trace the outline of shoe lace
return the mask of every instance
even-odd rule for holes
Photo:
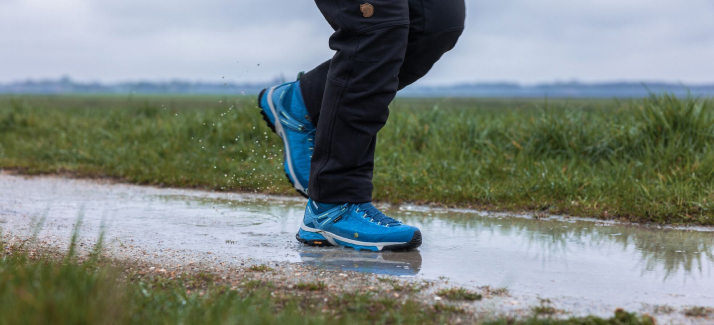
[[[356,212],[361,212],[363,213],[362,217],[368,219],[372,222],[388,227],[401,225],[402,223],[392,218],[387,216],[380,211],[370,203],[363,203],[357,205]]]

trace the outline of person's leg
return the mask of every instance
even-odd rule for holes
[[[403,63],[408,42],[409,24],[408,0],[374,0],[370,3],[374,9],[374,15],[365,18],[358,2],[345,0],[317,0],[318,7],[335,30],[330,40],[330,47],[337,52],[330,62],[317,128],[314,152],[311,165],[308,195],[315,201],[322,203],[358,203],[371,201],[373,160],[377,133],[385,124],[389,113],[388,106],[397,92],[399,71]]]
[[[339,245],[376,251],[396,249],[414,249],[422,244],[422,235],[418,228],[404,224],[385,215],[371,204],[373,159],[377,132],[386,124],[389,104],[398,90],[413,82],[425,74],[444,52],[452,48],[463,29],[463,0],[443,0],[460,8],[455,16],[462,18],[446,29],[428,23],[429,14],[418,15],[430,3],[442,0],[382,0],[373,4],[374,16],[367,10],[364,19],[356,13],[357,3],[352,0],[317,0],[318,6],[336,31],[330,41],[331,48],[337,51],[336,56],[301,78],[301,90],[311,119],[317,123],[315,152],[312,160],[309,184],[309,197],[302,223],[296,236],[297,240],[308,245],[321,246]],[[410,32],[404,19],[405,15],[416,17]],[[404,61],[406,55],[413,63]]]
[[[465,5],[464,0],[409,0],[410,12],[410,23],[409,42],[406,56],[399,75],[399,86],[400,90],[413,83],[424,76],[441,57],[445,53],[451,50],[455,45],[464,28],[465,12]]]
[[[341,71],[334,71],[338,81],[351,82],[352,85],[337,85],[347,88],[347,98],[358,106],[348,106],[342,111],[357,111],[359,116],[341,117],[344,122],[361,132],[360,140],[371,139],[384,123],[386,116],[375,118],[361,113],[361,96],[373,101],[365,104],[375,112],[388,113],[386,107],[393,96],[394,73],[398,70],[397,89],[403,88],[425,75],[442,54],[453,47],[463,28],[464,8],[463,0],[401,0],[401,4],[384,6],[378,3],[374,17],[359,17],[355,4],[343,4],[346,0],[318,0],[318,6],[322,2],[321,8],[336,31],[332,48],[340,48],[344,54],[335,56],[344,58],[349,62],[337,64]],[[284,169],[287,176],[298,192],[306,196],[311,172],[315,131],[322,109],[344,104],[323,105],[328,75],[335,62],[330,59],[302,76],[299,81],[287,83],[266,89],[259,94],[258,103],[267,125],[280,136],[284,143]],[[367,148],[360,157],[346,155],[346,159],[355,159],[359,170],[352,170],[349,164],[328,164],[326,174],[332,169],[332,180],[338,180],[340,172],[345,175],[353,173],[352,177],[360,180],[355,185],[363,198],[368,191],[371,198],[371,172],[374,146],[363,141]],[[405,54],[399,53],[403,50],[405,37],[404,26],[410,22]],[[335,14],[350,18],[341,20],[343,27],[334,18],[327,17]],[[409,22],[404,20],[404,3],[408,3]],[[360,47],[350,48],[356,40],[361,42]],[[352,65],[362,66],[354,75]],[[401,43],[390,44],[392,38],[398,39]],[[373,129],[368,130],[361,127],[366,123]],[[381,51],[379,47],[386,47],[389,51]],[[374,78],[382,84],[370,82]],[[369,190],[365,187],[364,183],[370,183]],[[353,150],[348,146],[340,149]],[[365,149],[357,146],[356,151]]]
[[[410,27],[406,55],[398,76],[399,80],[398,91],[422,78],[440,58],[445,53],[452,49],[464,29],[465,11],[464,0],[409,0],[410,16]],[[318,123],[326,82],[331,60],[327,60],[302,76],[300,85],[307,109],[314,124]]]
[[[345,4],[342,0],[323,1],[317,0],[318,6],[336,31],[330,42],[331,47],[338,52],[333,60],[329,60],[304,75],[301,79],[301,89],[311,120],[318,125],[315,153],[311,162],[310,197],[319,202],[331,203],[362,202],[371,201],[374,148],[377,133],[385,123],[388,115],[388,106],[396,92],[424,76],[443,54],[453,48],[464,27],[465,8],[463,0],[409,0],[408,4],[411,23],[405,37],[405,26],[393,22],[403,21],[404,12],[385,13],[380,22],[371,23],[370,19],[375,18],[382,6],[374,2],[375,17],[362,17],[354,5]],[[404,10],[404,1],[397,7],[391,3],[387,10]],[[342,14],[343,20],[332,19],[333,11]],[[330,116],[330,122],[320,123],[320,115]],[[356,24],[362,31],[357,33],[349,24]],[[407,36],[406,49],[404,41]]]
[[[300,86],[302,95],[309,115],[311,120],[314,125],[318,124],[320,112],[322,105],[322,101],[327,80],[327,76],[331,60],[328,60],[302,75],[300,79]]]

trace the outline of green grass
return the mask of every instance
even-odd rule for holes
[[[621,310],[617,310],[614,316],[608,319],[604,319],[592,316],[579,318],[574,317],[567,319],[558,319],[535,317],[523,320],[502,319],[484,322],[487,325],[655,325],[656,321],[652,318],[647,316],[640,316]]]
[[[31,259],[24,255],[0,258],[0,298],[3,302],[0,306],[0,324],[318,324],[431,323],[447,321],[449,315],[443,312],[422,308],[417,302],[409,300],[403,304],[392,303],[388,305],[368,294],[355,293],[309,297],[271,291],[271,287],[260,283],[237,290],[231,290],[229,286],[213,283],[209,280],[184,275],[183,279],[177,280],[155,277],[120,280],[120,272],[109,267],[88,263],[59,262],[48,259]]]
[[[244,285],[234,287],[214,281],[217,277],[204,274],[182,274],[180,279],[159,275],[142,275],[129,272],[120,265],[109,263],[99,258],[91,258],[82,262],[70,255],[60,258],[35,253],[32,257],[20,248],[12,247],[7,251],[3,244],[0,256],[0,324],[437,324],[450,323],[457,319],[469,319],[462,308],[444,304],[426,305],[412,299],[393,299],[373,293],[349,292],[338,294],[319,291],[307,296],[304,291],[281,290],[270,283],[256,280],[245,281]],[[620,311],[611,319],[592,317],[563,320],[534,318],[521,320],[511,319],[488,320],[485,324],[653,324],[649,319]]]
[[[547,305],[540,305],[532,308],[533,313],[537,315],[552,315],[556,314],[560,311],[554,307]]]
[[[273,270],[273,268],[263,264],[259,265],[254,265],[249,268],[251,271],[258,272],[268,272]]]
[[[320,281],[316,281],[318,282],[302,282],[298,283],[295,287],[300,290],[315,291],[322,291],[326,289],[327,287],[325,283]]]
[[[684,310],[684,314],[689,317],[707,317],[713,314],[714,314],[714,309],[712,308],[703,307],[697,306],[693,306],[695,307],[690,307]]]
[[[624,102],[599,100],[581,101],[436,99],[399,99],[393,103],[388,124],[378,135],[374,199],[398,203],[407,201],[499,210],[524,210],[606,218],[625,218],[633,221],[684,224],[714,225],[714,108],[708,100],[662,96]],[[23,97],[0,97],[0,168],[14,169],[31,174],[62,172],[84,177],[110,177],[133,183],[284,194],[293,192],[285,180],[280,142],[263,123],[252,98],[187,97],[27,96]]]
[[[437,290],[436,295],[445,298],[449,300],[459,300],[474,301],[483,299],[482,295],[464,288],[458,287],[460,288],[452,288]]]
[[[490,286],[486,286],[481,288],[485,294],[496,296],[508,296],[509,294],[509,290],[507,287],[503,287],[491,288]]]

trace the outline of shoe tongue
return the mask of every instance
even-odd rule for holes
[[[361,209],[369,216],[374,220],[383,224],[396,225],[400,224],[400,222],[384,214],[371,204],[372,203],[366,202],[368,203],[363,203],[359,205],[360,209]]]
[[[359,208],[365,212],[366,213],[372,215],[370,214],[379,215],[377,214],[382,214],[381,211],[380,211],[369,202],[365,203],[363,203],[359,204]]]
[[[296,102],[297,104],[302,106],[302,108],[306,106],[304,102],[304,100],[302,96],[302,90],[300,85],[300,81],[299,80],[294,83],[293,87],[293,91],[291,100]]]
[[[311,200],[310,199],[310,203],[312,206],[313,210],[315,214],[320,214],[324,212],[334,208],[340,205],[340,204],[319,203],[315,201]]]
[[[314,128],[314,126],[306,117],[307,111],[301,92],[299,81],[292,83],[287,83],[280,88],[281,93],[280,98],[282,107],[292,118],[305,125],[310,129]]]

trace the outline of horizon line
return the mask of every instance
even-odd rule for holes
[[[625,84],[632,85],[636,84],[644,86],[651,85],[662,85],[690,87],[701,87],[714,86],[714,80],[707,82],[695,82],[691,83],[673,80],[648,80],[618,79],[595,81],[584,81],[576,79],[564,80],[557,79],[552,81],[528,82],[523,82],[503,80],[483,81],[463,81],[451,83],[447,83],[415,85],[418,88],[434,88],[466,86],[492,86],[497,85],[506,86],[535,87],[547,85],[581,85],[586,86],[609,85]],[[0,86],[7,86],[32,83],[69,83],[79,85],[92,85],[113,86],[131,84],[194,84],[243,86],[244,85],[263,85],[283,82],[282,78],[276,77],[269,81],[247,81],[243,82],[231,81],[214,81],[183,79],[179,78],[151,80],[149,79],[128,79],[120,81],[98,81],[82,80],[72,79],[69,75],[56,78],[29,78],[10,81],[0,82]]]

